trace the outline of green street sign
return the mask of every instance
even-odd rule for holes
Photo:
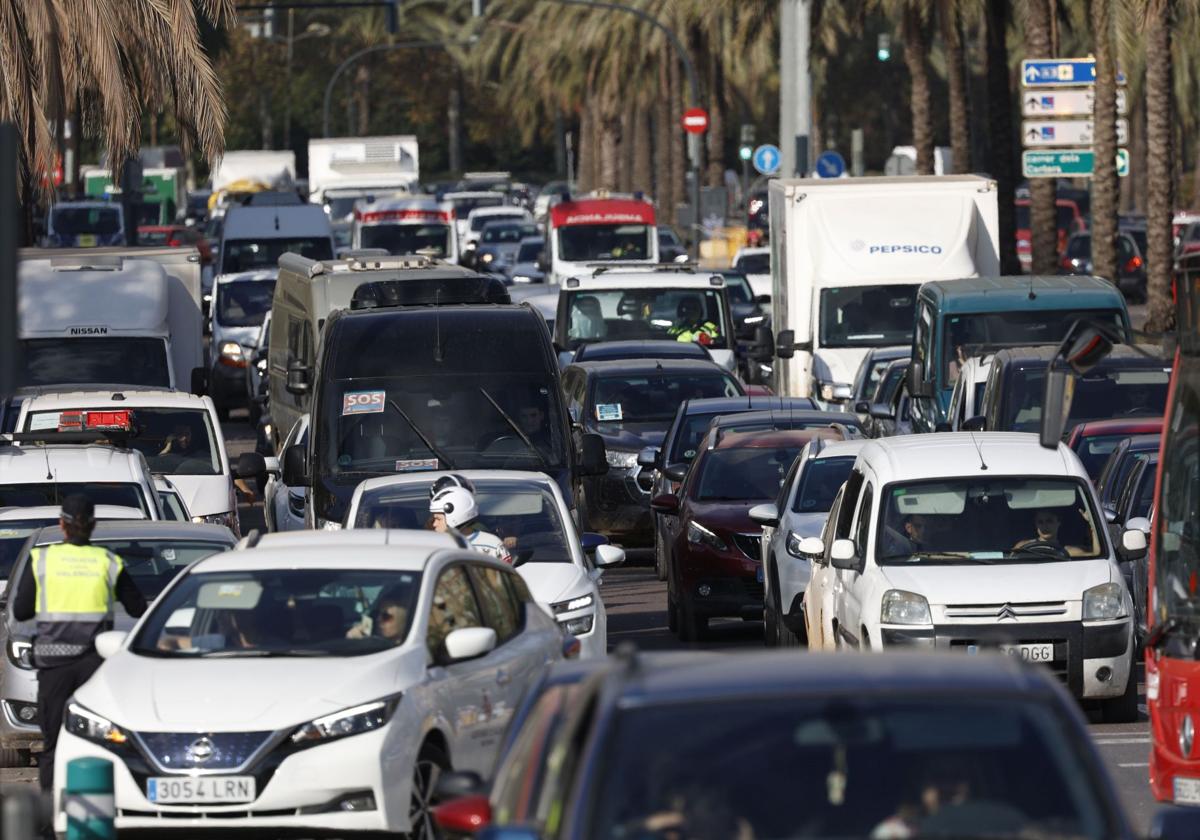
[[[1025,150],[1022,155],[1023,173],[1026,178],[1043,177],[1091,177],[1094,169],[1094,152],[1090,149],[1058,149],[1054,150]],[[1128,176],[1130,162],[1128,149],[1120,148],[1115,161],[1118,177]]]

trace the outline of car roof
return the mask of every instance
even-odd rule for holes
[[[573,292],[606,291],[631,291],[669,289],[692,289],[699,290],[724,288],[725,278],[718,271],[693,273],[676,269],[656,270],[652,267],[633,268],[608,268],[597,274],[589,276],[575,276],[568,278],[562,290]],[[714,276],[719,282],[713,283]]]
[[[213,572],[262,569],[314,569],[336,567],[421,571],[436,554],[448,549],[457,549],[458,545],[450,535],[427,531],[380,529],[349,529],[333,531],[295,531],[263,535],[253,547],[243,548],[241,542],[236,550],[201,560],[198,571]]]
[[[555,484],[547,474],[541,472],[514,470],[449,470],[447,471],[426,471],[376,477],[362,481],[359,485],[363,493],[385,487],[403,487],[413,485],[430,485],[439,478],[449,475],[460,476],[477,484],[487,484],[493,482],[527,482],[545,486]]]
[[[130,520],[109,520],[97,522],[91,537],[92,543],[100,543],[111,540],[168,540],[192,540],[225,543],[230,549],[236,544],[236,538],[227,527],[213,524],[170,521]],[[42,528],[34,537],[34,545],[42,545],[61,541],[62,534],[58,526]]]
[[[632,359],[585,361],[571,365],[584,371],[590,376],[623,373],[635,374],[666,373],[729,373],[711,360],[691,358],[667,358],[665,359]]]
[[[863,448],[859,457],[873,468],[881,482],[908,481],[954,477],[1041,476],[1069,476],[1087,479],[1087,475],[1080,462],[1061,441],[1055,449],[1042,448],[1037,434],[1014,432],[941,432],[928,434],[899,436],[871,440]]]
[[[713,420],[713,426],[717,428],[728,426],[734,426],[760,420],[784,420],[803,423],[811,426],[821,423],[829,425],[843,425],[856,429],[861,426],[857,415],[846,412],[825,411],[809,409],[790,409],[779,411],[758,409],[751,411],[742,410],[731,414],[722,414]]]
[[[868,354],[874,363],[892,360],[911,356],[911,345],[900,345],[902,346],[883,347],[871,349]]]
[[[1081,437],[1098,435],[1127,434],[1131,436],[1137,434],[1157,434],[1161,432],[1163,418],[1158,417],[1150,418],[1118,418],[1089,421],[1079,425],[1075,433]]]
[[[828,458],[855,457],[869,441],[864,438],[842,440],[830,440],[822,439],[824,443],[811,454],[810,459],[815,460]]]
[[[99,407],[129,408],[148,407],[173,407],[206,409],[205,398],[187,392],[164,390],[123,389],[103,390],[93,389],[42,393],[27,399],[24,404],[28,411]]]
[[[693,399],[687,400],[680,406],[685,416],[704,414],[720,414],[732,412],[763,411],[776,410],[780,411],[795,410],[816,410],[813,401],[807,397],[790,397],[775,395],[748,395],[744,396]]]
[[[97,444],[53,444],[0,447],[0,484],[25,483],[45,483],[48,469],[53,473],[53,483],[68,483],[84,481],[109,481],[138,482],[144,473],[141,468],[144,463],[140,452]]]
[[[818,437],[834,437],[838,434],[835,430],[826,428],[780,430],[772,429],[742,432],[717,433],[714,449],[720,450],[735,449],[768,449],[780,447],[802,447],[810,441]]]
[[[939,308],[944,312],[1038,311],[1045,308],[1047,301],[1053,301],[1062,308],[1070,307],[1083,309],[1100,308],[1125,308],[1121,292],[1108,280],[1092,276],[1064,275],[981,277],[928,281],[922,291],[940,299]]]

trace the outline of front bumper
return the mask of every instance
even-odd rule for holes
[[[1104,699],[1122,696],[1132,675],[1132,620],[1126,618],[1111,622],[1084,623],[1075,621],[977,625],[955,624],[919,626],[882,625],[879,634],[883,647],[903,646],[972,653],[1005,644],[1054,643],[1054,659],[1045,665],[1067,688],[1078,699]],[[1110,675],[1104,680],[1097,675],[1106,668]]]
[[[66,831],[66,819],[60,808],[67,762],[80,757],[97,757],[113,762],[117,829],[187,830],[187,837],[201,830],[264,828],[279,830],[314,831],[407,831],[412,762],[416,759],[411,745],[398,742],[393,735],[394,723],[379,730],[353,736],[279,757],[279,747],[270,750],[243,772],[229,775],[255,775],[258,795],[252,802],[235,804],[163,805],[146,799],[146,777],[176,775],[158,772],[131,748],[120,755],[66,732],[61,733],[56,750],[55,771],[55,831]],[[338,803],[346,796],[373,795],[375,809],[344,811]]]
[[[16,666],[5,651],[0,660],[0,745],[11,748],[28,749],[35,743],[41,741],[41,732],[36,713],[32,720],[28,719],[28,709],[37,710],[37,671]]]
[[[679,596],[685,600],[694,614],[703,617],[734,617],[757,620],[762,618],[765,590],[762,565],[734,547],[729,552],[718,552],[710,548],[685,542],[687,537],[681,535],[677,544],[682,555],[678,570]]]

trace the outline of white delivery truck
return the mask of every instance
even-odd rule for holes
[[[814,397],[826,403],[848,400],[856,370],[870,347],[911,346],[917,290],[925,281],[999,275],[997,187],[994,181],[978,176],[927,176],[773,180],[769,184],[772,302],[776,360],[773,385],[779,394]]]
[[[273,189],[281,189],[293,186],[296,178],[295,153],[290,151],[248,150],[226,151],[214,168],[212,174],[212,190],[218,192],[238,182],[257,182]]]
[[[331,221],[339,245],[347,245],[356,200],[413,191],[419,180],[418,138],[411,135],[395,136],[328,138],[310,139],[308,145],[309,176],[308,180],[309,198],[312,203],[323,206]]]
[[[24,251],[19,266],[19,327],[26,387],[72,384],[81,386],[110,385],[156,387],[203,393],[206,387],[200,299],[199,261],[194,248],[151,248],[71,251]]]

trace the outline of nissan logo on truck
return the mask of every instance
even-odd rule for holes
[[[105,326],[82,326],[78,327],[69,327],[69,336],[95,336],[108,334],[108,328]]]

